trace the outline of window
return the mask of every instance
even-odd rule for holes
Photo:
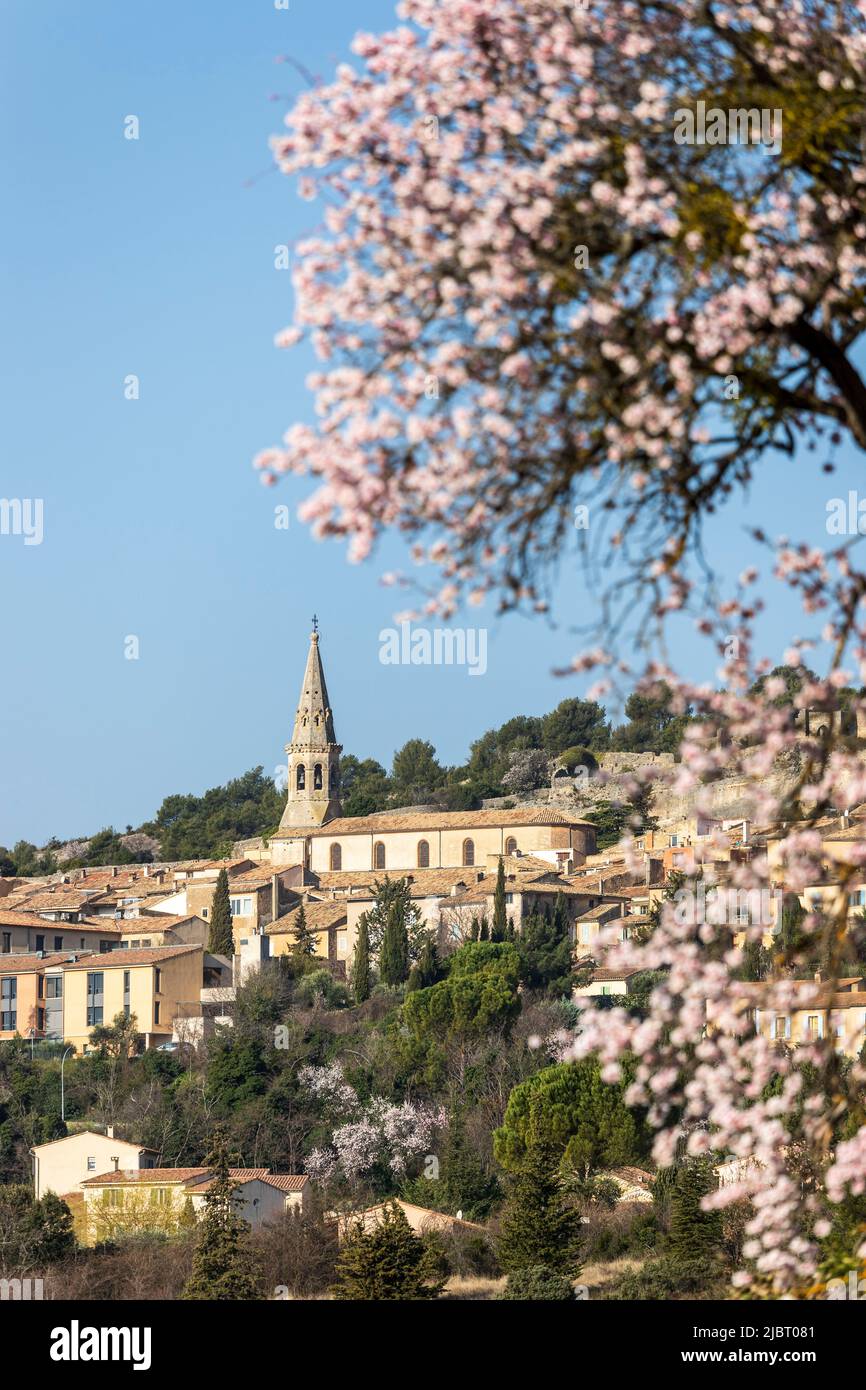
[[[161,969],[157,966],[154,971],[154,989],[155,993],[161,993]]]
[[[505,843],[505,855],[512,856],[517,852],[517,840],[513,837],[509,837]]]
[[[17,1024],[17,976],[0,980],[0,1031],[15,1031]]]
[[[123,971],[123,1011],[126,1018],[130,1018],[130,991],[131,973],[128,969]]]
[[[96,1171],[96,1160],[95,1156],[88,1156],[86,1161],[87,1167],[87,1171],[94,1172]]]
[[[45,980],[46,990],[46,997],[49,999],[58,999],[62,998],[62,988],[63,982],[62,975],[48,975]]]
[[[37,934],[35,939],[36,943],[35,949],[38,952],[44,951],[45,947],[45,938],[44,934]]]
[[[330,868],[333,871],[339,871],[342,867],[341,845],[337,844],[332,844],[330,848],[330,854],[329,858]]]
[[[207,918],[208,916],[209,909],[208,908],[204,908],[201,910],[201,914],[203,918]]]
[[[417,865],[420,869],[429,867],[430,859],[429,843],[425,840],[418,841],[417,852]]]
[[[54,936],[54,951],[62,951],[63,947],[63,936]]]
[[[811,1041],[823,1038],[823,1018],[819,1015],[807,1016],[806,1033],[806,1039]]]
[[[462,862],[464,866],[474,866],[475,860],[475,851],[474,842],[470,839],[463,841],[463,855]]]
[[[384,870],[386,866],[385,859],[385,848],[384,843],[379,842],[374,845],[373,858],[373,867],[377,870]]]
[[[778,1040],[789,1039],[791,1035],[791,1022],[790,1017],[782,1016],[777,1016],[773,1019],[771,1035],[773,1040]]]
[[[153,1187],[150,1193],[150,1200],[152,1205],[167,1206],[171,1204],[171,1193],[169,1188],[165,1187]]]
[[[87,972],[87,1027],[100,1026],[103,1022],[104,1004],[104,972]]]
[[[230,899],[230,909],[232,916],[248,916],[252,915],[252,897],[236,897]]]
[[[314,780],[313,784],[314,790],[321,790],[323,786],[322,769],[321,764],[315,764],[314,769]]]
[[[338,780],[336,769],[332,764],[329,769],[329,791],[333,793],[337,790]]]
[[[296,772],[296,789],[301,790],[305,789],[305,768],[303,765],[299,765]]]
[[[160,1024],[160,1004],[158,1001],[154,1003],[154,1024],[155,1026]]]
[[[2,932],[2,953],[11,953],[11,932]]]
[[[105,1205],[110,1206],[118,1207],[123,1205],[123,1189],[119,1187],[112,1187],[103,1190],[103,1200]]]
[[[132,949],[141,948],[141,939],[135,939],[131,941],[131,945]]]

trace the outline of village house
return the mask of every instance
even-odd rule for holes
[[[125,1170],[116,1167],[82,1182],[81,1188],[84,1198],[83,1241],[91,1244],[114,1235],[171,1230],[188,1214],[194,1220],[199,1219],[204,1209],[206,1195],[214,1180],[213,1171],[205,1167],[177,1168],[132,1168]],[[307,1175],[273,1174],[266,1168],[230,1169],[230,1175],[235,1185],[235,1211],[254,1229],[277,1220],[288,1210],[305,1211],[309,1196],[309,1179]]]
[[[104,1134],[88,1130],[72,1134],[31,1148],[35,1197],[40,1200],[48,1191],[62,1197],[81,1192],[84,1181],[119,1165],[129,1170],[153,1168],[158,1157],[156,1151],[115,1137],[113,1129],[110,1125]]]

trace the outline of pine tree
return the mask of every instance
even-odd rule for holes
[[[391,987],[396,987],[407,979],[409,968],[409,949],[408,934],[400,900],[395,898],[390,905],[382,939],[379,962],[379,969],[382,982]]]
[[[579,1229],[579,1214],[565,1204],[558,1168],[558,1154],[551,1144],[542,1142],[531,1147],[516,1175],[510,1180],[503,1214],[498,1253],[503,1268],[508,1271],[535,1266],[542,1266],[577,1274],[576,1252]]]
[[[255,1299],[257,1295],[256,1285],[252,1275],[246,1241],[250,1226],[235,1211],[235,1193],[237,1185],[231,1178],[224,1136],[218,1133],[214,1136],[212,1152],[206,1161],[214,1176],[207,1191],[190,1277],[184,1287],[182,1297],[187,1300],[243,1301]]]
[[[358,921],[351,982],[354,1001],[359,1004],[368,999],[371,991],[369,939],[369,931],[366,914],[362,914]]]
[[[500,942],[506,940],[507,927],[505,879],[504,862],[500,855],[498,862],[497,874],[494,895],[493,918],[491,934],[491,941]]]
[[[716,1184],[711,1165],[705,1160],[684,1162],[677,1172],[670,1200],[670,1220],[669,1245],[671,1253],[678,1262],[694,1260],[709,1261],[718,1249],[721,1239],[721,1220],[718,1212],[704,1212],[701,1207],[701,1200]]]
[[[293,930],[294,941],[292,948],[292,954],[298,957],[312,956],[316,955],[317,939],[316,934],[308,927],[304,902],[302,901],[296,915]]]
[[[208,950],[212,953],[232,957],[234,953],[234,946],[228,878],[226,870],[221,868],[218,876],[212,902]]]
[[[447,1268],[412,1230],[400,1206],[392,1199],[383,1206],[379,1220],[368,1228],[359,1219],[343,1244],[337,1266],[337,1281],[333,1295],[339,1300],[392,1301],[413,1301],[436,1298],[446,1283]]]

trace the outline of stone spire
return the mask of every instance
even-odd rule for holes
[[[339,795],[339,756],[342,748],[337,742],[319,646],[318,620],[314,618],[304,676],[291,741],[286,747],[288,758],[288,797],[280,828],[294,828],[319,825],[341,814]]]

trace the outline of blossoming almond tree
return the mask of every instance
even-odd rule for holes
[[[708,511],[748,478],[769,447],[789,452],[825,433],[866,446],[866,385],[849,351],[864,327],[866,251],[861,96],[866,66],[866,4],[811,0],[658,0],[404,0],[397,12],[407,23],[388,34],[355,38],[359,66],[341,65],[334,82],[301,96],[272,145],[281,170],[298,176],[301,195],[325,202],[326,233],[298,245],[296,322],[277,339],[287,347],[308,334],[324,367],[310,378],[319,423],[294,426],[256,461],[268,480],[285,471],[310,472],[322,481],[302,511],[318,534],[348,537],[353,558],[365,557],[383,527],[399,527],[444,574],[437,604],[448,612],[460,591],[496,590],[509,605],[536,594],[539,568],[574,531],[574,506],[610,507],[613,541],[678,556]]]
[[[282,472],[312,473],[320,483],[302,511],[318,534],[348,538],[353,559],[365,558],[385,527],[412,538],[416,559],[439,565],[443,582],[427,607],[449,614],[462,595],[543,606],[542,574],[574,533],[575,507],[600,509],[611,525],[592,527],[593,545],[620,544],[635,574],[654,583],[659,618],[691,602],[685,557],[706,515],[752,475],[770,449],[799,454],[823,439],[866,447],[866,387],[853,349],[866,323],[866,179],[860,94],[866,69],[866,2],[645,0],[405,0],[398,10],[405,27],[354,42],[361,63],[299,99],[274,147],[279,166],[325,206],[326,233],[298,246],[296,323],[278,337],[286,347],[308,334],[323,365],[311,378],[318,423],[295,426],[257,461],[269,482]],[[845,965],[849,887],[863,881],[866,844],[854,835],[836,856],[829,904],[808,913],[793,941],[771,932],[771,977],[758,987],[743,980],[746,947],[765,937],[767,923],[719,920],[666,903],[655,931],[602,947],[605,966],[663,972],[644,1017],[587,1006],[572,1051],[598,1053],[613,1081],[625,1051],[638,1057],[630,1101],[648,1107],[660,1164],[682,1149],[758,1160],[709,1201],[751,1200],[743,1282],[776,1294],[813,1285],[834,1204],[866,1188],[863,1066],[843,1067],[829,1035],[791,1052],[755,1027],[754,1007],[784,1012],[829,990]],[[709,813],[713,784],[724,772],[743,776],[750,820],[773,829],[772,854],[733,857],[727,887],[800,895],[827,872],[821,813],[866,801],[864,761],[834,734],[805,738],[774,679],[752,650],[754,571],[735,597],[698,621],[723,655],[719,689],[693,686],[658,664],[644,678],[668,686],[674,709],[695,711],[672,782]],[[779,548],[776,576],[796,589],[834,652],[826,678],[801,686],[800,706],[830,703],[856,670],[866,683],[865,580],[845,543],[829,555],[804,545]],[[601,648],[576,659],[571,670],[604,669],[593,699],[628,668]],[[685,895],[713,886],[710,863],[687,870]],[[775,775],[789,753],[800,766],[792,780]],[[810,646],[800,641],[785,658],[799,668]],[[801,979],[819,965],[827,983]]]

